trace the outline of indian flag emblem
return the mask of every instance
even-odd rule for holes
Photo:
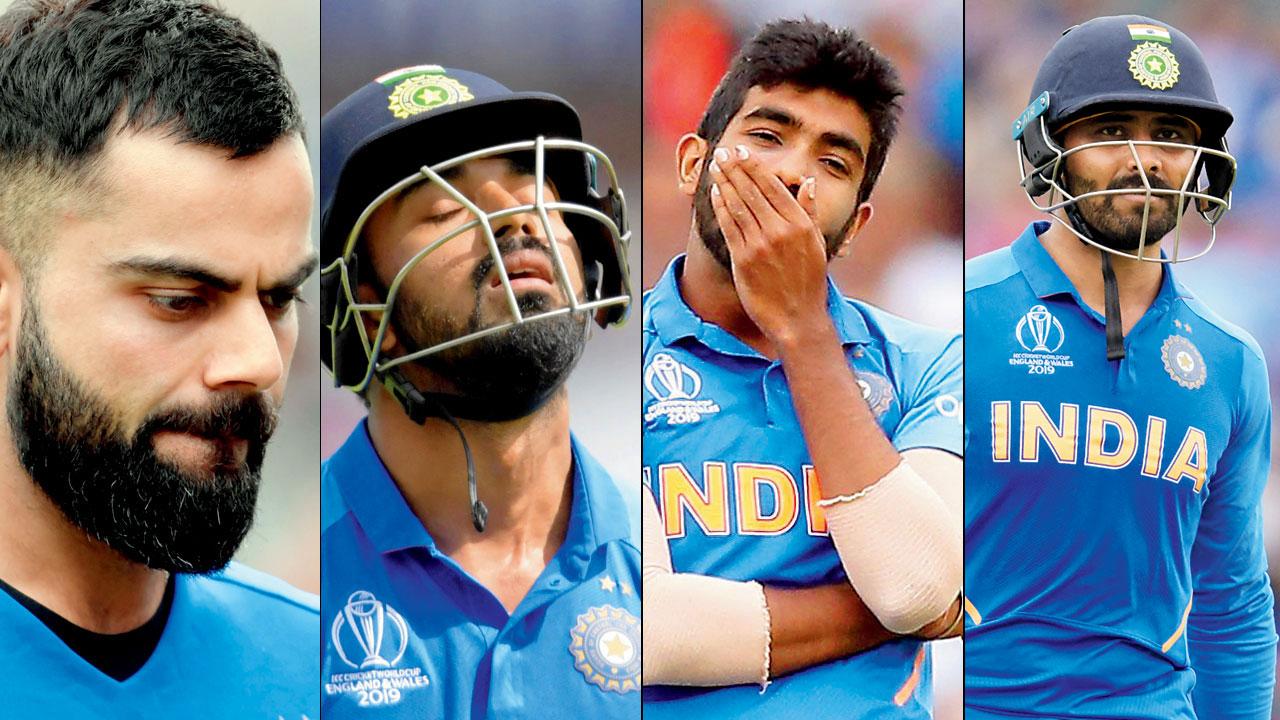
[[[1131,24],[1127,26],[1133,41],[1154,41],[1168,44],[1171,43],[1171,36],[1169,31],[1165,28],[1159,26],[1146,24]]]

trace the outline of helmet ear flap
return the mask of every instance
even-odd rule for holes
[[[1038,197],[1048,192],[1052,187],[1050,178],[1046,178],[1040,168],[1056,159],[1062,153],[1049,136],[1043,116],[1036,118],[1027,126],[1019,139],[1019,150],[1032,168],[1020,183],[1030,197]]]
[[[1197,210],[1211,224],[1216,223],[1230,206],[1230,190],[1234,183],[1236,171],[1234,163],[1228,159],[1206,153],[1201,160],[1207,181],[1204,193],[1224,200],[1225,204],[1219,204],[1203,199],[1197,199]],[[1221,150],[1229,154],[1229,150],[1225,138],[1218,143]]]

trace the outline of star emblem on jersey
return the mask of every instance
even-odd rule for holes
[[[377,599],[370,591],[358,590],[350,595],[344,607],[335,616],[330,628],[330,641],[339,659],[357,672],[332,674],[324,686],[327,695],[344,694],[356,695],[361,707],[397,704],[407,691],[429,685],[429,679],[420,667],[398,668],[408,646],[409,630],[406,621],[393,607]]]
[[[1164,342],[1161,349],[1162,361],[1167,372],[1176,383],[1188,389],[1197,389],[1203,386],[1207,375],[1207,369],[1202,355],[1198,349],[1188,338],[1176,334],[1168,337]]]
[[[857,383],[861,390],[863,398],[867,403],[875,416],[880,417],[889,409],[895,396],[893,388],[888,378],[876,373],[866,372],[857,372]]]
[[[1029,375],[1053,375],[1058,369],[1073,367],[1074,363],[1069,355],[1057,353],[1065,342],[1065,331],[1059,320],[1042,303],[1032,307],[1019,320],[1014,329],[1014,336],[1024,352],[1014,352],[1009,359],[1010,366],[1026,366]]]
[[[404,119],[437,107],[468,101],[474,99],[468,88],[457,80],[436,72],[425,72],[410,77],[400,82],[388,97],[389,103],[388,108],[397,119]]]
[[[1130,54],[1128,64],[1133,77],[1143,86],[1155,90],[1168,90],[1176,84],[1179,78],[1179,68],[1178,61],[1169,47],[1157,42],[1143,42],[1136,46]]]
[[[624,693],[638,691],[640,672],[640,621],[627,610],[607,605],[589,608],[586,612],[578,616],[576,624],[571,628],[569,648],[574,664],[588,682],[607,692]]]
[[[695,371],[666,353],[657,353],[644,371],[643,382],[645,388],[654,400],[646,407],[645,422],[652,422],[665,418],[667,425],[682,425],[697,422],[705,416],[719,412],[720,408],[714,400],[698,398],[702,388],[702,377]]]

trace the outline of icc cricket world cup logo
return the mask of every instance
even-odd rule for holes
[[[393,667],[401,660],[407,647],[408,637],[407,625],[400,614],[367,591],[360,590],[351,594],[343,610],[337,614],[331,628],[331,638],[341,659],[353,668],[360,669]],[[344,646],[344,640],[349,643],[353,639],[363,655],[349,655]],[[397,637],[388,639],[388,629]],[[359,662],[353,661],[354,657],[360,657]]]
[[[1020,319],[1015,331],[1017,339],[1021,346],[1029,352],[1054,353],[1062,346],[1065,338],[1064,331],[1061,324],[1047,309],[1044,305],[1035,305]]]
[[[677,361],[669,355],[662,353],[655,356],[644,376],[644,385],[652,396],[660,400],[695,399],[701,390],[701,380],[697,373]]]

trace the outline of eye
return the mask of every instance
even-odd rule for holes
[[[1125,132],[1124,127],[1117,125],[1108,125],[1104,126],[1100,126],[1097,130],[1097,134],[1107,137],[1119,138],[1124,136]]]
[[[177,294],[173,293],[148,293],[148,300],[152,307],[158,309],[162,314],[175,319],[180,319],[194,315],[208,307],[206,300],[198,294],[184,293]]]
[[[295,304],[305,304],[299,288],[283,288],[262,294],[262,304],[270,311],[278,315],[286,314]]]
[[[459,207],[451,208],[424,218],[423,222],[430,224],[438,224],[446,222],[452,219],[458,214],[466,209],[460,206]]]
[[[844,161],[837,157],[824,157],[820,161],[837,175],[844,176],[849,175],[849,167]]]
[[[1189,141],[1187,134],[1183,129],[1169,127],[1158,130],[1154,135],[1154,139],[1162,141],[1178,143],[1188,143]]]
[[[769,130],[762,129],[751,131],[747,133],[749,136],[758,140],[765,144],[776,145],[781,145],[781,139],[778,134]]]

